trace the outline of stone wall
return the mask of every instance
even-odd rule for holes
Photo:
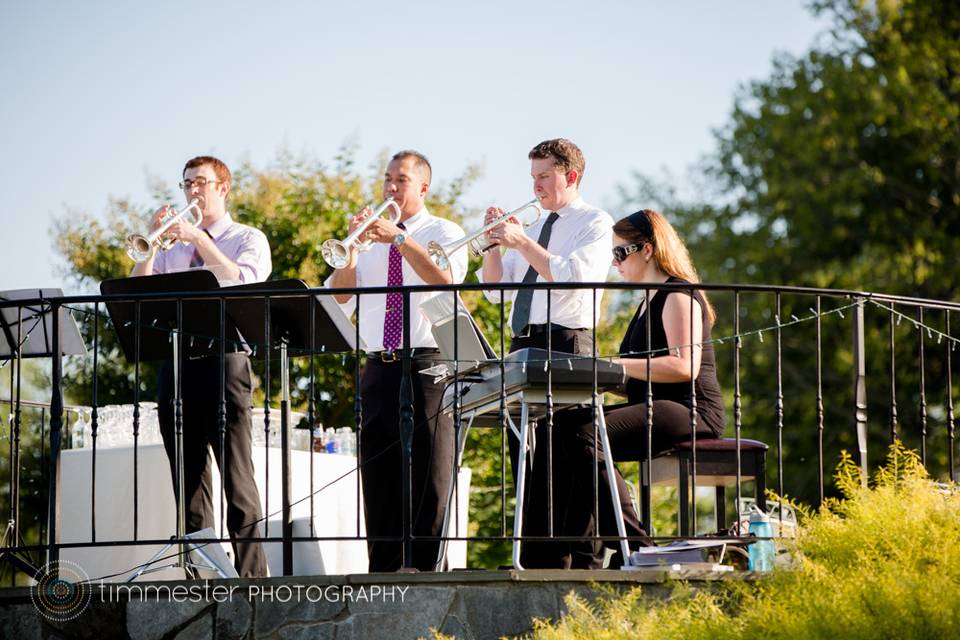
[[[596,597],[595,584],[606,584],[622,590],[641,583],[649,596],[665,597],[671,588],[663,571],[536,571],[464,571],[430,574],[405,573],[236,580],[145,582],[128,585],[106,584],[92,587],[90,605],[74,620],[54,623],[40,614],[31,600],[30,588],[0,589],[0,639],[35,640],[58,638],[130,638],[138,640],[175,640],[320,639],[355,640],[431,637],[431,628],[464,639],[494,638],[530,631],[533,618],[558,618],[564,610],[564,595],[574,591],[589,598]],[[677,576],[698,581],[735,578],[730,574],[702,574]]]

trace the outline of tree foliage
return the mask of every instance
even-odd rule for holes
[[[749,82],[738,91],[728,123],[715,132],[718,148],[698,165],[691,179],[700,192],[694,198],[682,197],[675,181],[659,182],[643,175],[623,195],[626,202],[661,206],[685,236],[706,282],[759,283],[866,290],[937,299],[953,299],[960,277],[951,257],[960,253],[960,7],[955,2],[825,0],[814,3],[812,10],[831,18],[832,27],[806,55],[776,55],[769,77]],[[926,387],[932,460],[939,469],[946,467],[945,402],[952,390],[944,390],[947,347],[907,322],[890,328],[889,315],[871,304],[866,310],[870,430],[873,443],[889,439],[890,399],[889,337],[894,334],[900,430],[911,445],[919,448],[921,427],[918,355],[920,340],[926,341]],[[784,439],[786,487],[810,500],[816,495],[815,322],[783,328],[783,368],[786,421]],[[853,446],[850,323],[834,315],[823,318],[823,387],[825,394],[825,441],[828,453]],[[764,344],[755,335],[745,338],[740,352],[745,435],[776,442],[775,333],[769,330]],[[741,295],[740,331],[777,325],[774,295]],[[779,318],[809,317],[815,298],[783,295]],[[731,295],[717,297],[719,319],[713,335],[733,335],[734,301]],[[734,347],[717,346],[721,380],[732,401]],[[943,312],[928,312],[923,321],[937,330],[945,329]],[[824,311],[848,303],[824,298]],[[918,310],[902,306],[900,310],[914,319]]]
[[[836,473],[841,496],[805,520],[796,541],[783,541],[793,558],[793,571],[776,570],[758,582],[720,581],[710,590],[679,582],[668,599],[645,595],[639,586],[623,594],[610,592],[593,603],[572,593],[565,598],[568,612],[559,622],[535,621],[532,638],[557,640],[571,638],[644,638],[725,639],[771,637],[784,638],[916,638],[955,637],[960,629],[960,619],[953,604],[960,593],[955,574],[960,567],[957,520],[960,515],[960,495],[955,484],[941,485],[929,481],[916,453],[906,450],[898,443],[891,447],[870,488],[862,486],[858,468],[847,455],[842,457]]]

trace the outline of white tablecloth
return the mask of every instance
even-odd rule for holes
[[[318,537],[353,537],[365,535],[362,511],[358,522],[356,463],[355,457],[335,454],[313,454],[313,510],[314,534]],[[132,446],[97,450],[96,467],[96,541],[130,540],[134,538],[133,508],[134,486]],[[175,534],[175,506],[167,459],[162,445],[155,444],[138,447],[138,510],[137,539],[165,539]],[[91,474],[92,452],[89,448],[63,451],[61,462],[60,542],[66,543],[91,541]],[[366,573],[368,564],[365,541],[360,540],[294,542],[294,575]],[[117,546],[64,548],[60,559],[76,562],[93,580],[110,575],[106,580],[125,580],[132,568],[147,561],[162,549],[162,545]],[[281,517],[280,449],[253,447],[256,480],[260,491],[262,509],[268,520],[267,533],[279,537]],[[310,452],[295,450],[291,452],[292,493],[291,498],[295,537],[310,537]],[[470,471],[463,469],[459,479],[459,536],[467,533]],[[264,545],[271,575],[282,574],[282,547],[280,543],[270,543]],[[450,568],[466,567],[466,542],[456,541],[449,544],[448,559]],[[214,484],[216,532],[220,536],[220,481],[214,464]],[[142,579],[176,579],[184,575],[178,568],[144,575]],[[447,534],[455,536],[452,518]],[[270,481],[268,492],[265,470],[268,465]],[[223,548],[233,557],[229,542]]]

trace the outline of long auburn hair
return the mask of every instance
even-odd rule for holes
[[[613,230],[615,234],[632,243],[651,243],[653,247],[653,257],[661,271],[673,277],[685,280],[691,283],[699,283],[700,279],[691,259],[687,247],[674,228],[661,213],[648,209],[644,209],[614,223]],[[705,291],[700,291],[706,310],[711,327],[717,317]],[[639,219],[639,226],[633,223],[630,219]],[[643,217],[649,224],[643,225]]]

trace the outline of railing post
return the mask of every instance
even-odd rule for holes
[[[289,423],[290,401],[288,347],[287,338],[282,338],[280,342],[281,392],[281,483],[282,531],[282,571],[284,576],[289,576],[293,574],[293,524],[291,507],[292,485],[291,467],[290,460]]]
[[[867,407],[865,350],[864,331],[864,298],[858,296],[853,316],[853,355],[854,377],[854,399],[855,407],[854,418],[861,471],[861,482],[866,486],[868,469],[867,464]]]
[[[52,327],[51,384],[52,388],[50,426],[50,453],[48,517],[48,534],[47,541],[49,566],[55,567],[59,559],[60,513],[59,509],[60,493],[60,458],[63,418],[63,382],[61,334],[61,320],[62,308],[58,302],[51,301]]]
[[[413,390],[412,379],[412,359],[410,335],[410,291],[404,287],[402,295],[403,303],[403,319],[402,370],[399,399],[400,429],[402,456],[402,523],[403,545],[402,568],[413,568],[412,537],[412,519],[413,515],[412,502],[412,446],[414,426]]]

